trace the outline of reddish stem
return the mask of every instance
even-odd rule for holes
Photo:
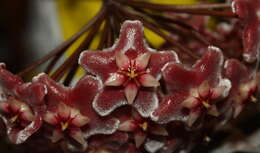
[[[227,8],[227,6],[225,5],[216,4],[211,6],[211,8],[209,4],[200,6],[201,5],[193,5],[189,6],[185,5],[174,5],[166,4],[168,5],[161,4],[157,4],[145,2],[141,2],[124,0],[114,0],[124,5],[128,5],[137,8],[150,9],[158,11],[162,11],[166,12],[166,11],[178,13],[185,13],[195,15],[203,15],[212,16],[231,17],[236,17],[238,16],[234,13],[230,11],[223,11],[209,10],[211,9],[215,7],[215,8],[219,8],[224,7],[222,8]],[[230,8],[230,5],[229,6]]]

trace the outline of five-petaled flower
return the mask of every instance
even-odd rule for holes
[[[234,0],[233,3],[234,12],[237,13],[242,22],[244,26],[243,33],[243,37],[244,55],[243,53],[244,59],[248,62],[254,62],[259,54],[260,45],[259,40],[260,42],[260,32],[259,28],[260,24],[260,0]]]
[[[47,93],[46,87],[40,83],[24,83],[19,77],[14,75],[6,70],[4,64],[0,64],[0,86],[1,90],[0,99],[0,111],[1,115],[0,116],[3,120],[6,126],[7,130],[7,134],[11,142],[17,144],[23,143],[25,141],[42,126],[42,116],[45,110],[44,105],[44,98]]]
[[[160,85],[158,81],[159,81],[161,74],[161,70],[164,65],[169,62],[178,62],[177,55],[172,51],[157,52],[148,47],[148,46],[143,39],[143,24],[139,21],[126,21],[122,26],[119,39],[114,46],[102,51],[86,51],[82,53],[79,62],[87,71],[99,77],[103,81],[104,86],[94,101],[93,106],[94,108],[100,115],[105,116],[111,113],[115,109],[123,105],[129,104],[134,106],[143,117],[149,117],[154,110],[158,105],[158,98],[155,89]]]
[[[220,115],[219,114],[216,105],[216,103],[219,99],[227,96],[231,85],[229,80],[222,78],[222,74],[223,56],[220,50],[216,47],[210,46],[208,50],[200,60],[194,65],[189,69],[184,68],[183,66],[177,63],[169,63],[163,70],[163,75],[169,94],[164,97],[160,103],[159,107],[153,114],[153,120],[161,122],[168,122],[174,120],[182,120],[187,121],[189,126],[193,125],[196,120],[203,115],[203,112],[216,116]],[[183,108],[188,108],[189,110],[188,117],[186,111],[183,111]]]
[[[48,90],[48,94],[46,96],[46,102],[47,110],[44,116],[44,120],[52,126],[53,132],[51,138],[52,142],[57,142],[60,140],[65,140],[69,144],[73,144],[63,136],[69,136],[81,145],[81,149],[84,150],[88,147],[85,139],[91,136],[97,134],[109,134],[113,133],[117,129],[119,122],[118,120],[110,117],[104,118],[100,117],[94,110],[92,107],[92,102],[98,91],[100,87],[99,81],[94,77],[90,76],[86,76],[79,80],[75,86],[76,87],[66,87],[58,83],[51,79],[45,74],[41,74],[33,79],[36,82],[40,82],[46,85]]]
[[[139,148],[145,141],[149,135],[166,136],[168,136],[168,133],[166,129],[163,125],[156,124],[153,122],[142,117],[134,110],[131,111],[131,109],[126,110],[122,109],[118,115],[117,115],[120,121],[120,124],[118,129],[119,131],[130,132],[134,134],[134,139],[136,147]]]

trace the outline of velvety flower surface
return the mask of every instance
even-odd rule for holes
[[[82,53],[79,62],[87,71],[99,77],[102,81],[104,85],[102,90],[96,98],[93,104],[94,108],[99,114],[103,116],[107,115],[120,106],[128,104],[134,106],[143,117],[148,117],[158,105],[158,99],[155,90],[160,84],[159,82],[161,68],[167,63],[171,61],[174,62],[179,62],[176,54],[172,51],[157,52],[148,47],[148,46],[143,39],[143,26],[141,22],[137,21],[126,21],[122,26],[119,39],[112,47],[102,51],[86,51]]]
[[[78,82],[75,87],[66,87],[52,80],[45,74],[42,74],[34,78],[34,82],[40,82],[46,85],[48,89],[48,93],[46,97],[47,112],[44,116],[44,121],[50,124],[53,128],[53,133],[50,139],[54,142],[58,142],[60,140],[65,138],[65,136],[69,136],[85,148],[86,148],[86,139],[91,136],[95,134],[109,134],[113,133],[117,129],[119,121],[108,117],[102,118],[96,113],[92,107],[92,102],[98,91],[100,87],[99,81],[95,78],[90,76],[86,76],[79,81]]]
[[[5,69],[5,65],[0,63],[0,86],[1,90],[0,99],[0,116],[3,120],[6,126],[7,130],[7,134],[11,142],[17,144],[23,143],[25,141],[41,127],[42,123],[42,116],[45,110],[44,105],[44,98],[47,92],[45,85],[38,83],[24,83],[19,77],[14,75]]]
[[[117,115],[120,120],[119,131],[128,132],[133,133],[133,136],[135,143],[136,148],[138,148],[142,145],[149,139],[149,135],[164,136],[168,136],[168,132],[167,131],[163,125],[156,124],[139,115],[139,113],[134,110],[130,111],[128,110],[124,110],[119,113],[119,115]]]
[[[237,13],[241,21],[244,25],[243,36],[244,54],[243,54],[246,61],[249,62],[254,62],[257,57],[259,53],[259,49],[260,33],[259,27],[260,23],[260,0],[234,0],[233,4],[235,13]]]
[[[226,79],[223,79],[221,74],[223,62],[223,56],[221,50],[215,47],[210,46],[207,51],[200,60],[199,60],[190,68],[186,68],[181,65],[177,63],[169,63],[163,70],[163,77],[166,83],[166,86],[169,92],[170,93],[161,100],[159,108],[154,111],[153,116],[153,120],[161,122],[166,123],[173,120],[181,120],[188,121],[188,125],[192,125],[200,116],[204,112],[214,116],[219,116],[218,111],[216,106],[216,102],[221,98],[226,97],[231,86],[230,81]],[[188,115],[184,111],[183,113],[183,108],[187,108],[189,110]]]
[[[238,116],[246,104],[245,102],[250,100],[254,102],[256,102],[256,100],[253,95],[255,92],[257,87],[256,85],[256,81],[254,77],[254,73],[253,73],[244,65],[237,60],[233,59],[230,59],[226,61],[225,66],[225,76],[231,81],[232,85],[232,87],[229,94],[227,102],[224,108],[223,107],[224,111],[231,111],[234,117]]]

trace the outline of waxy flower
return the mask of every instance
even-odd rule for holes
[[[210,46],[207,51],[199,61],[189,69],[185,68],[181,65],[177,63],[169,63],[163,70],[163,76],[170,94],[164,97],[161,102],[159,107],[153,114],[153,119],[157,121],[166,123],[173,120],[179,120],[188,121],[188,125],[191,126],[204,112],[215,116],[219,115],[216,105],[216,103],[219,99],[227,96],[231,85],[229,80],[223,79],[221,74],[223,62],[223,56],[220,50],[216,47]],[[183,108],[188,108],[189,112],[187,117],[186,111],[183,111]]]
[[[256,81],[254,77],[254,73],[253,73],[244,65],[237,60],[233,59],[230,59],[226,61],[225,66],[225,76],[231,81],[232,85],[228,99],[224,108],[223,109],[224,112],[231,111],[234,117],[237,117],[240,113],[246,104],[245,102],[250,100],[254,102],[256,101],[256,100],[253,95],[255,92],[257,87],[256,85]]]
[[[47,92],[46,88],[43,84],[39,83],[24,83],[19,77],[14,75],[5,69],[5,65],[0,63],[0,86],[1,90],[0,99],[0,116],[3,120],[6,126],[7,130],[7,134],[11,142],[17,144],[23,143],[25,141],[41,127],[42,123],[42,115],[44,112],[44,98]]]
[[[234,0],[233,3],[233,7],[235,14],[236,12],[244,25],[243,36],[244,53],[243,55],[246,61],[249,62],[254,62],[257,57],[258,57],[259,53],[260,45],[259,40],[260,42],[260,32],[259,28],[260,24],[260,0]]]
[[[128,104],[134,106],[143,117],[148,117],[158,105],[158,99],[155,90],[155,88],[159,86],[160,72],[162,67],[169,62],[178,62],[177,55],[172,51],[157,52],[148,47],[148,46],[143,39],[143,24],[139,21],[126,21],[122,26],[119,39],[114,46],[102,51],[86,51],[81,54],[81,57],[78,62],[89,72],[100,77],[104,85],[103,89],[96,98],[93,104],[94,108],[99,114],[103,116],[107,115],[120,106]]]
[[[120,119],[120,124],[118,130],[120,131],[129,132],[133,133],[134,137],[135,144],[138,149],[145,141],[149,135],[166,136],[168,136],[168,133],[166,129],[161,125],[156,124],[146,119],[141,117],[135,110],[128,112],[130,111],[125,110],[123,111],[122,111],[118,118]]]
[[[92,102],[98,91],[100,87],[100,83],[96,78],[89,76],[85,76],[77,83],[75,87],[66,87],[52,80],[45,74],[41,74],[33,79],[36,82],[40,82],[46,85],[48,89],[48,93],[46,96],[47,113],[44,116],[44,121],[50,124],[53,128],[53,133],[51,137],[52,142],[57,142],[60,140],[65,138],[65,136],[69,136],[77,142],[82,145],[82,149],[85,150],[87,146],[86,139],[91,136],[95,134],[110,134],[114,132],[118,126],[118,120],[109,118],[102,118],[96,113],[92,107]]]

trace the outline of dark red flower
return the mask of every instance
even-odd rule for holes
[[[66,87],[52,80],[45,74],[41,74],[35,78],[35,82],[40,82],[46,85],[48,89],[48,93],[46,96],[47,113],[44,116],[44,121],[52,125],[53,129],[53,133],[51,138],[52,142],[57,142],[62,139],[66,136],[70,136],[72,138],[77,142],[82,145],[85,150],[87,145],[85,139],[93,135],[98,134],[112,134],[117,129],[119,122],[118,120],[109,117],[105,118],[100,117],[94,110],[92,107],[92,102],[98,91],[100,87],[99,80],[91,76],[87,76],[83,77],[80,81],[78,81],[75,87]]]
[[[260,24],[260,0],[234,0],[233,3],[234,10],[238,15],[244,25],[243,35],[244,55],[243,53],[244,59],[248,62],[254,62],[257,57],[258,57],[260,44],[259,45],[260,37],[260,32],[259,28]]]
[[[228,99],[224,108],[223,107],[224,112],[231,111],[234,117],[238,116],[246,104],[245,102],[249,100],[255,102],[256,100],[253,95],[255,92],[257,87],[256,85],[255,74],[251,71],[244,65],[237,60],[233,59],[230,59],[226,61],[225,66],[225,76],[231,81],[232,85]]]
[[[177,55],[172,51],[157,52],[148,47],[144,40],[142,23],[138,21],[126,21],[122,26],[119,39],[114,46],[102,51],[86,51],[81,54],[81,57],[78,62],[89,72],[100,77],[104,85],[101,91],[93,103],[94,108],[99,114],[103,116],[107,115],[115,109],[125,104],[133,105],[143,117],[148,117],[151,113],[158,105],[158,99],[155,90],[160,84],[159,83],[161,68],[167,63],[171,61],[174,62],[178,62]]]
[[[7,130],[7,134],[11,142],[17,144],[23,143],[25,141],[41,127],[42,123],[42,116],[45,110],[44,105],[44,98],[47,92],[45,85],[38,83],[23,83],[22,79],[6,70],[4,64],[0,64],[0,106],[0,111],[1,115],[0,116],[3,120],[6,126]]]
[[[139,113],[134,110],[132,111],[130,111],[130,113],[127,111],[122,111],[120,114],[118,118],[120,119],[120,125],[118,129],[120,131],[129,132],[133,133],[133,135],[136,147],[139,148],[145,141],[149,139],[149,135],[166,136],[168,136],[168,132],[167,131],[163,125],[159,125],[152,122],[146,119],[139,115]]]
[[[231,85],[229,80],[223,79],[221,74],[222,70],[223,61],[223,57],[222,53],[218,48],[210,46],[207,51],[201,59],[197,61],[195,65],[188,69],[177,63],[169,63],[163,70],[163,77],[166,83],[167,88],[170,94],[166,96],[161,100],[159,108],[154,111],[153,116],[153,120],[161,122],[168,122],[174,120],[188,120],[188,125],[190,126],[200,117],[201,113],[205,112],[211,115],[215,116],[219,115],[217,110],[216,103],[219,99],[227,96]],[[189,113],[187,117],[182,111],[183,107],[189,109]]]

